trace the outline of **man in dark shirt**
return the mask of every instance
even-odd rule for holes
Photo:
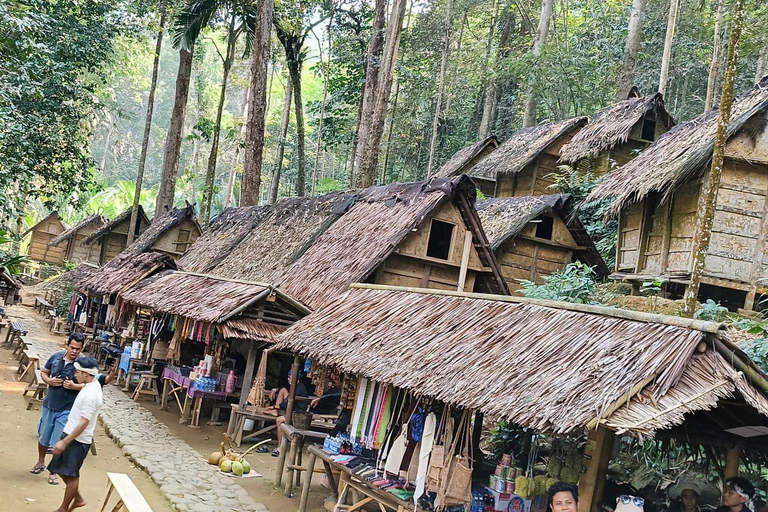
[[[40,474],[45,468],[45,455],[59,440],[78,392],[74,364],[83,347],[84,339],[82,333],[74,333],[69,336],[66,345],[66,349],[53,354],[48,360],[41,371],[42,380],[49,386],[43,403],[41,416],[38,427],[38,458],[37,462],[30,472],[34,474]],[[55,474],[51,474],[48,479],[49,483],[55,485],[58,481]]]
[[[284,414],[287,408],[288,399],[289,393],[283,388],[277,396],[278,401],[282,398],[282,401],[278,402],[274,409],[274,414],[278,416],[276,420],[276,427],[277,447],[272,451],[272,456],[279,456],[283,433],[281,427],[286,421]],[[295,397],[308,397],[309,395],[307,388],[303,381],[303,375],[300,371],[297,381]],[[297,399],[294,403],[294,411],[306,412],[308,408],[307,401]],[[291,379],[291,371],[289,371],[287,377],[289,384]],[[287,392],[283,393],[284,389]],[[270,412],[265,413],[270,414]]]
[[[742,477],[736,477],[728,478],[725,482],[723,490],[722,506],[717,509],[717,512],[754,512],[751,501],[755,494],[755,489],[752,483]]]

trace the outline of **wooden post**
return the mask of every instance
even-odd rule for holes
[[[472,245],[473,235],[471,231],[467,228],[465,235],[462,257],[459,276],[458,289],[459,292],[463,292],[466,280],[468,264]]]
[[[305,512],[306,510],[309,492],[316,459],[316,455],[314,453],[310,453],[309,459],[307,465],[307,474],[304,481],[299,505],[298,512]]]
[[[242,409],[245,407],[250,390],[253,384],[253,376],[256,363],[257,349],[256,343],[252,341],[249,345],[247,360],[241,391],[241,395],[239,401],[239,405]]]
[[[738,476],[739,472],[739,468],[740,460],[742,453],[742,447],[735,447],[733,448],[729,448],[726,453],[726,459],[724,471],[724,475],[725,479],[733,477]]]
[[[299,443],[296,435],[290,437],[290,452],[287,461],[288,472],[287,473],[284,485],[284,495],[288,497],[292,496],[294,480],[298,470],[292,468],[295,464],[298,447]]]
[[[163,387],[161,403],[161,410],[168,411],[168,398],[170,393],[171,381],[170,379],[165,379],[163,382]]]
[[[602,499],[602,494],[605,484],[605,474],[612,447],[613,433],[602,427],[589,431],[588,441],[584,453],[585,470],[581,475],[579,482],[579,512],[590,512],[597,510],[596,506]]]
[[[289,394],[285,416],[286,424],[291,425],[292,423],[292,418],[295,402],[295,395],[298,379],[300,359],[299,355],[295,355],[291,370],[291,374]]]
[[[281,486],[288,450],[289,452],[289,445],[290,439],[288,434],[283,430],[283,437],[281,442],[279,455],[277,463],[275,482],[276,488]]]

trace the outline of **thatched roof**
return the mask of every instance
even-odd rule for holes
[[[98,214],[92,214],[54,238],[49,242],[49,246],[57,246],[63,242],[75,237],[81,230],[89,226],[94,225],[101,226],[108,222],[106,218]]]
[[[345,213],[354,201],[356,192],[338,192],[316,197],[302,197],[286,198],[273,205],[267,214],[259,223],[255,223],[250,231],[234,249],[210,273],[228,278],[262,282],[271,282],[271,277],[294,261],[334,222]]]
[[[77,268],[82,267],[83,271],[72,279],[75,288],[85,293],[96,296],[120,293],[155,272],[168,268],[172,269],[176,268],[173,259],[170,255],[153,252],[134,254],[124,252],[118,255],[105,265],[92,271],[84,270],[88,267],[82,264]]]
[[[432,175],[436,177],[450,178],[468,172],[468,170],[494,152],[499,145],[497,138],[492,135],[484,139],[473,144],[463,148],[456,153]]]
[[[0,272],[0,288],[9,288],[17,290],[22,288],[23,284],[19,279],[12,275],[3,268]]]
[[[65,231],[69,229],[69,227],[61,218],[57,210],[55,210],[28,229],[21,234],[22,238],[33,231],[41,224],[45,222],[51,218],[55,218],[63,227]]]
[[[496,180],[498,175],[510,175],[519,172],[532,162],[551,145],[559,140],[563,135],[576,128],[581,128],[587,124],[587,117],[576,117],[570,119],[518,130],[495,151],[472,169],[468,174],[473,177],[490,180]]]
[[[155,242],[166,232],[186,220],[191,220],[198,230],[198,234],[203,232],[197,220],[194,209],[194,205],[188,205],[183,208],[172,208],[159,218],[156,216],[148,227],[124,252],[136,254],[150,250]]]
[[[286,327],[264,322],[249,318],[240,317],[236,317],[221,324],[220,328],[223,336],[227,338],[262,341],[271,343],[275,343],[280,335],[286,330]]]
[[[127,210],[106,223],[100,228],[89,235],[83,242],[85,244],[91,244],[97,239],[109,233],[114,228],[121,223],[125,221],[130,222],[132,208],[128,208]],[[139,204],[138,213],[138,219],[147,225],[151,224],[145,213],[143,207]]]
[[[479,220],[471,204],[475,199],[475,188],[470,179],[463,175],[453,179],[435,178],[420,182],[374,187],[362,192],[354,206],[320,236],[298,260],[273,279],[282,290],[314,308],[339,295],[353,282],[365,280],[429,214],[445,201],[453,201],[465,217],[466,226],[473,232],[476,246],[483,265],[492,269],[497,279],[491,278],[486,285],[496,293],[508,293],[494,257],[487,249],[485,237],[481,230],[473,227],[471,215],[479,228]]]
[[[680,185],[703,176],[707,169],[712,157],[717,129],[718,109],[713,109],[687,122],[677,126],[663,135],[637,157],[613,172],[588,196],[587,201],[601,198],[614,196],[615,200],[610,212],[616,214],[627,204],[641,200],[651,193],[657,192],[664,195],[664,200],[668,199]],[[730,138],[745,126],[749,120],[758,115],[765,115],[768,110],[768,78],[765,78],[748,93],[736,99],[732,107],[731,118],[727,133]]]
[[[517,236],[526,226],[530,222],[535,220],[543,214],[548,214],[559,218],[564,222],[577,245],[584,249],[574,251],[576,258],[580,261],[593,267],[598,276],[607,276],[610,272],[574,209],[572,197],[569,193],[541,196],[527,196],[507,198],[495,198],[478,201],[476,206],[483,228],[494,251],[507,241]]]
[[[206,273],[218,265],[243,239],[250,231],[257,224],[269,213],[270,205],[257,205],[259,206],[241,207],[237,208],[231,207],[226,209],[212,221],[207,230],[200,236],[177,262],[180,268],[192,272]]]
[[[643,97],[635,97],[615,103],[592,116],[587,126],[574,136],[572,140],[561,149],[561,161],[568,163],[574,163],[584,158],[597,156],[601,152],[627,141],[633,126],[644,117],[648,111],[655,110],[659,120],[669,128],[676,124],[665,108],[663,96],[659,93]]]
[[[409,290],[373,285],[355,285],[347,292],[292,326],[279,339],[278,348],[309,355],[321,364],[336,364],[342,371],[354,373],[468,409],[479,410],[492,417],[505,418],[532,429],[557,433],[577,432],[611,415],[629,393],[630,397],[652,385],[653,399],[657,402],[677,389],[701,341],[720,334],[720,324],[592,306],[519,298],[429,290]],[[628,432],[642,436],[649,431],[644,425],[642,430],[629,428]],[[680,419],[667,416],[670,425]]]

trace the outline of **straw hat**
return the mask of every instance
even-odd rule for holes
[[[674,500],[679,498],[684,490],[690,490],[694,491],[697,495],[701,496],[701,487],[696,483],[688,479],[681,479],[675,484],[673,484],[668,487],[667,492],[669,497]]]

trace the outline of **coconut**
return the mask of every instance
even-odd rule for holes
[[[222,453],[220,452],[213,452],[209,455],[208,462],[209,464],[214,465],[218,465],[222,458]]]
[[[242,476],[244,472],[244,468],[242,463],[238,461],[234,461],[231,465],[231,472],[237,476]]]
[[[244,459],[241,462],[241,463],[243,467],[243,474],[247,474],[250,473],[251,469],[251,467],[248,461]]]
[[[223,459],[220,464],[219,467],[221,471],[227,473],[231,472],[233,463],[232,461],[228,459]]]

